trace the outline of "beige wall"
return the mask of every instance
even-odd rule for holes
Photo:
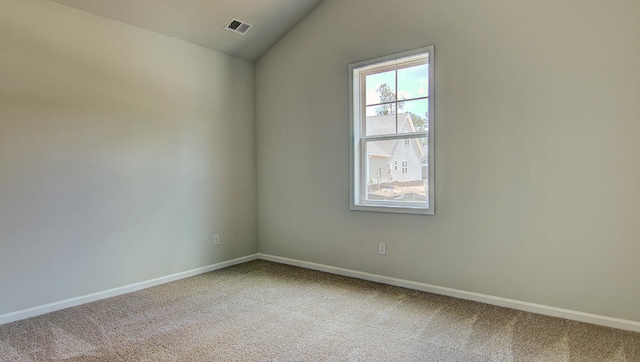
[[[164,276],[257,252],[256,223],[256,198],[254,64],[205,48],[85,13],[53,2],[41,0],[1,0],[0,13],[0,314]],[[221,246],[213,246],[213,234],[221,234]]]
[[[640,321],[640,111],[640,2],[627,0],[445,1],[326,0],[257,63],[258,214],[259,250],[264,253],[590,313]],[[436,216],[402,215],[349,211],[348,63],[434,44],[436,52]],[[378,242],[387,242],[387,256],[377,255]]]

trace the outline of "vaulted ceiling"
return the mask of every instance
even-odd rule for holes
[[[323,0],[52,0],[98,15],[149,30],[185,40],[212,49],[248,60],[255,61],[260,57],[318,5]],[[246,34],[242,35],[234,33],[225,29],[226,25],[233,17],[246,22],[253,26]]]

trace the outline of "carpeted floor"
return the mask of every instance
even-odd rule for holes
[[[0,361],[32,361],[55,360],[88,361],[244,361],[266,360],[295,361],[640,361],[640,334],[544,316],[318,272],[264,261],[254,261],[152,288],[0,326]]]

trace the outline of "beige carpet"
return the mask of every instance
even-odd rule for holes
[[[0,326],[0,361],[76,360],[81,361],[245,361],[268,360],[293,361],[640,361],[640,334],[538,315],[354,279],[263,261],[254,261],[141,291],[21,321]]]

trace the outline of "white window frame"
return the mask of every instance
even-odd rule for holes
[[[350,144],[350,210],[365,211],[399,213],[434,215],[435,211],[434,143],[435,133],[435,66],[434,45],[355,63],[349,65],[349,70]],[[401,69],[407,65],[420,64],[428,64],[428,74],[429,92],[428,96],[429,122],[428,132],[403,133],[393,135],[377,136],[365,136],[364,131],[366,121],[364,79],[366,74],[371,73],[372,68],[378,71],[382,69]],[[367,181],[365,142],[374,139],[386,140],[393,139],[414,139],[428,137],[428,202],[423,203],[382,200],[366,200]]]
[[[394,160],[394,171],[398,171],[398,160]]]
[[[402,174],[408,174],[408,160],[403,160],[402,163]]]

